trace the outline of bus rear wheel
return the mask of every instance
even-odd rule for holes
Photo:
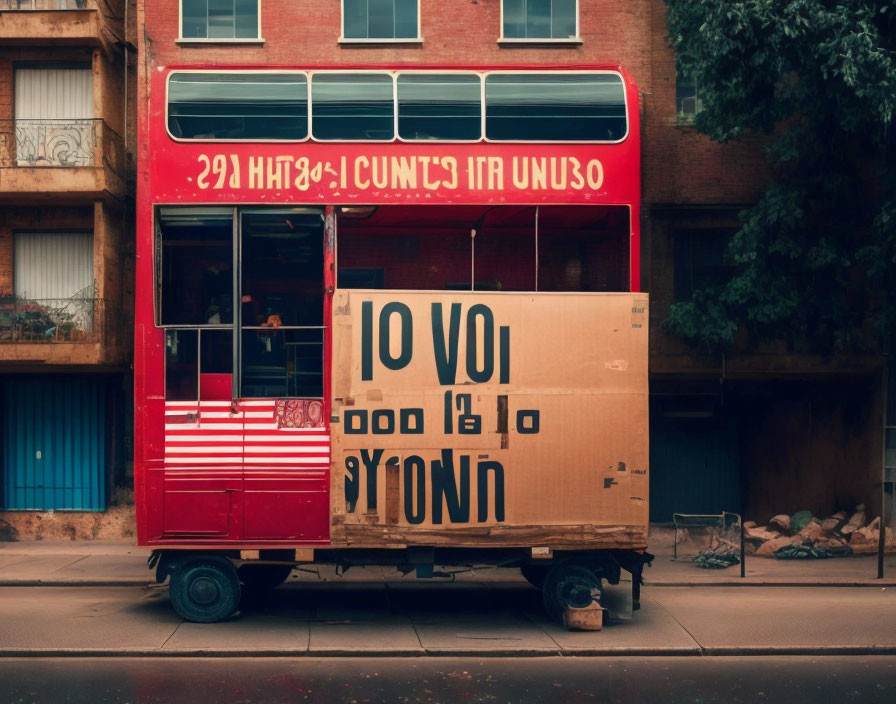
[[[601,578],[591,569],[585,566],[566,563],[561,563],[552,567],[545,578],[542,591],[544,605],[547,613],[552,620],[562,622],[564,612],[569,607],[585,607],[591,603],[595,594],[599,594],[601,586]]]
[[[228,617],[236,610],[240,599],[240,585],[236,570],[230,561],[198,559],[180,564],[172,573],[170,585],[170,598],[175,611],[185,620],[201,623],[212,623]]]

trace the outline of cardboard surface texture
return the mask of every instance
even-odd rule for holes
[[[334,350],[332,427],[332,544],[389,547],[412,544],[467,546],[546,546],[556,548],[645,547],[648,516],[647,294],[389,292],[339,289],[334,298]]]

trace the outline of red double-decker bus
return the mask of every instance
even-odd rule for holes
[[[171,601],[184,618],[212,622],[234,611],[242,588],[275,587],[296,563],[386,564],[432,576],[434,565],[500,564],[517,566],[544,591],[549,613],[595,607],[601,588],[620,581],[620,568],[631,572],[635,601],[647,536],[647,297],[639,292],[639,124],[636,86],[619,67],[444,67],[272,68],[160,67],[150,78],[148,109],[141,119],[135,355],[135,477],[139,545],[151,546],[159,581],[171,577]]]

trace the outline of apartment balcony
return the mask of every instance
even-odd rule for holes
[[[9,202],[14,203],[52,201],[57,203],[122,197],[124,193],[124,150],[122,138],[101,119],[44,120],[40,119],[18,119],[14,120],[0,120],[0,203]]]
[[[109,13],[109,6],[120,10],[121,2],[103,3],[103,12],[99,8],[99,0],[0,0],[0,44],[40,44],[90,46],[101,46],[109,42],[108,32],[121,35],[122,19]]]
[[[24,300],[9,295],[0,297],[0,365],[7,362],[72,365],[116,364],[123,362],[126,345],[120,306],[115,301],[96,298],[83,298]]]

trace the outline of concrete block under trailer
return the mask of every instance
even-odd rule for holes
[[[420,577],[442,576],[471,566],[519,567],[526,578],[542,590],[549,615],[585,627],[595,622],[580,615],[596,608],[609,585],[619,585],[623,572],[631,573],[631,606],[637,608],[642,567],[652,558],[646,551],[648,514],[647,295],[629,293],[595,294],[442,293],[336,290],[332,303],[331,402],[288,399],[197,402],[194,409],[168,402],[166,421],[186,420],[186,428],[166,422],[166,470],[147,472],[147,496],[158,497],[160,522],[156,537],[140,542],[156,548],[149,560],[160,583],[170,576],[171,600],[178,613],[188,620],[212,623],[234,612],[243,590],[261,591],[279,586],[296,565],[391,566]],[[178,464],[178,433],[214,433],[223,417],[244,427],[242,462],[221,492]],[[280,464],[256,458],[253,439],[260,432],[284,434]],[[226,525],[200,537],[195,522],[200,501],[222,499],[216,514]]]

